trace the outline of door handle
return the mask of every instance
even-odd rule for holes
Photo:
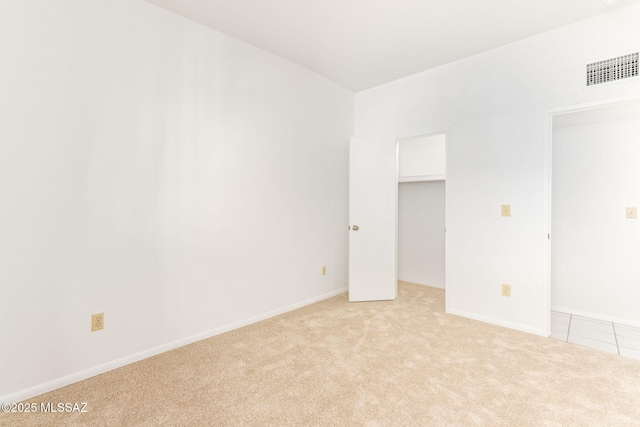
[[[354,231],[358,231],[359,229],[360,228],[356,225],[354,225],[350,228]]]

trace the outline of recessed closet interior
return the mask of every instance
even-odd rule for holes
[[[398,279],[404,281],[445,289],[445,213],[446,191],[446,133],[439,133],[420,137],[399,140],[398,145],[399,172],[398,187]]]

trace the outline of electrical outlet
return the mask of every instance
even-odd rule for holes
[[[327,267],[323,265],[321,271],[322,276],[326,276],[327,272]]]
[[[92,316],[91,331],[103,330],[104,326],[104,313],[99,313],[97,314],[93,314]]]
[[[637,208],[635,207],[627,207],[626,210],[626,218],[629,219],[637,219]]]
[[[501,215],[504,217],[510,217],[510,205],[502,205],[501,208]]]
[[[501,291],[502,296],[506,296],[509,297],[511,296],[511,285],[507,284],[502,284],[502,293]]]

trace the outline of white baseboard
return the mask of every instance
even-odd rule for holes
[[[20,402],[60,388],[124,366],[202,340],[236,329],[315,303],[347,292],[348,288],[345,288],[331,292],[296,303],[252,317],[178,340],[111,361],[101,365],[66,376],[4,396],[0,397],[0,403],[9,403]]]
[[[564,307],[556,306],[552,306],[551,309],[553,311],[580,316],[603,321],[616,323],[624,325],[636,327],[640,327],[640,322],[622,318],[584,311],[572,309]]]
[[[482,322],[504,327],[545,337],[548,335],[544,333],[539,329],[533,328],[517,323],[507,322],[503,320],[490,317],[482,316],[476,314],[470,313],[455,309],[449,309],[446,313],[457,315],[474,320],[477,320]]]

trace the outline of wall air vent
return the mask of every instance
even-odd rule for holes
[[[591,86],[623,79],[638,76],[639,66],[639,53],[635,53],[589,64],[586,67],[586,82],[587,86]]]

